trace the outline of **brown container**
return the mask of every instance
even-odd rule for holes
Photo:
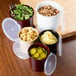
[[[30,65],[33,71],[39,72],[43,72],[44,70],[44,64],[46,59],[50,53],[50,51],[48,47],[40,43],[36,43],[32,44],[29,48],[28,52],[30,57],[30,59],[29,57]],[[37,60],[31,57],[30,52],[29,54],[30,49],[34,47],[38,47],[39,46],[47,50],[47,54],[48,53],[46,58],[41,60]]]
[[[10,17],[14,19],[14,20],[18,22],[19,25],[20,23],[21,28],[26,27],[33,26],[33,19],[34,13],[34,9],[31,7],[33,10],[33,14],[29,19],[25,20],[17,20],[13,18],[10,14],[9,12]],[[14,10],[15,9],[15,5],[14,7],[10,10]],[[27,6],[28,6],[28,5],[24,5]],[[29,7],[30,7],[31,6],[29,6]]]

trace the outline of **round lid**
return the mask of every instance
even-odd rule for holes
[[[44,67],[44,71],[46,75],[52,75],[56,68],[57,60],[56,55],[52,53],[50,53],[45,62]]]
[[[19,41],[15,41],[17,42],[14,42],[13,47],[13,51],[17,57],[21,58],[22,59],[28,59],[29,57],[29,55],[22,52],[22,48],[21,50],[19,43],[20,45]]]
[[[18,33],[21,28],[19,24],[14,20],[11,18],[5,18],[2,23],[2,27],[3,31],[8,38],[9,39],[13,41],[17,41],[18,39]]]

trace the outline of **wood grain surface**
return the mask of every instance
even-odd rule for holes
[[[7,39],[2,30],[1,24],[3,19],[4,19],[4,18],[9,16],[8,11],[9,13],[9,7],[8,7],[11,0],[0,0],[0,76],[47,76],[43,73],[45,72],[36,72],[32,71],[29,65],[29,61],[27,60],[22,60],[15,56],[15,54],[13,52],[12,48],[13,42],[11,42],[11,41]],[[62,57],[57,56],[58,60],[57,68],[56,69],[53,75],[51,76],[76,76],[76,36],[74,36],[63,40],[63,53]],[[19,1],[17,0],[12,0],[14,4],[15,3],[19,3]]]
[[[65,24],[64,22],[65,26],[65,32],[62,32],[61,29],[60,25],[57,31],[58,33],[59,31],[60,36],[61,34],[63,38],[69,37],[73,35],[76,35],[76,0],[71,0],[73,1],[69,0],[64,1],[66,0],[54,0],[61,5],[64,9],[64,20]],[[40,2],[44,0],[20,0],[21,3],[27,4],[33,7],[35,11],[36,5]],[[37,25],[36,22],[36,14],[35,12],[34,19],[34,24]]]

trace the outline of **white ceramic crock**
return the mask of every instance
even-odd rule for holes
[[[20,47],[23,53],[28,54],[28,50],[29,46],[33,43],[33,41],[29,42],[30,41],[25,41],[21,40],[21,38],[19,36],[20,31],[23,29],[28,28],[26,29],[30,28],[34,29],[37,33],[39,32],[35,29],[31,27],[25,27],[21,29],[18,34],[19,39]],[[38,38],[34,39],[35,42],[36,39]]]
[[[64,31],[64,22],[63,17],[64,11],[62,7],[57,3],[55,1],[51,1],[47,0],[48,1],[43,1],[39,3],[36,7],[37,21],[37,27],[41,33],[44,29],[45,30],[50,29],[56,31],[58,27],[59,23],[59,19],[61,23],[62,24],[60,24],[62,28],[62,31]],[[59,10],[59,13],[57,15],[48,17],[46,16],[42,16],[44,15],[39,14],[38,9],[42,7],[43,6],[45,5],[50,5],[55,8]]]
[[[28,49],[29,47],[32,43],[25,41],[24,41],[19,38],[19,44],[20,42],[19,46],[20,44],[20,48],[24,54],[28,54]]]

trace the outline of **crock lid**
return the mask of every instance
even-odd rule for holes
[[[18,33],[21,28],[19,24],[14,20],[11,18],[5,18],[2,23],[2,28],[4,33],[8,38],[9,39],[13,41],[17,41],[18,39]]]
[[[17,42],[14,42],[13,47],[13,51],[17,57],[19,57],[21,59],[28,59],[29,57],[29,55],[22,52],[22,48],[21,50],[19,41],[15,41]],[[25,49],[25,51],[26,51],[26,50]]]
[[[57,60],[56,55],[52,53],[50,53],[45,62],[44,67],[44,71],[46,75],[52,75],[56,68]]]

